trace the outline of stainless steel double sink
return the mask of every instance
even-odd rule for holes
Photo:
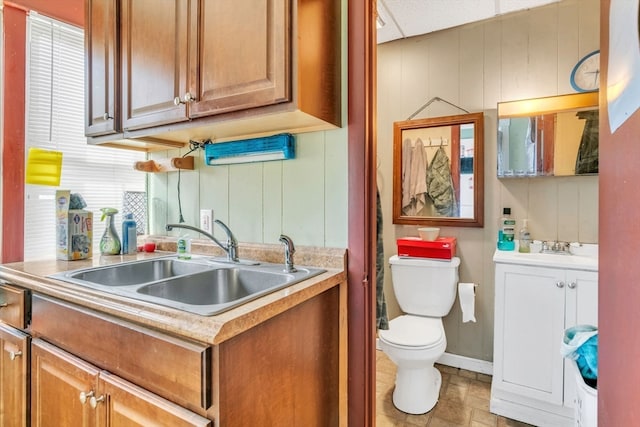
[[[175,256],[170,256],[146,260],[127,262],[106,266],[92,267],[53,274],[47,277],[118,295],[158,304],[205,316],[215,315],[257,298],[320,274],[326,270],[315,268],[297,267],[297,271],[292,273],[284,272],[284,264],[261,263],[254,265],[224,263],[205,257],[182,261]]]

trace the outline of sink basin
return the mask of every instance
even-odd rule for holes
[[[83,284],[82,282],[104,286],[115,286],[115,287],[146,283],[173,277],[209,270],[209,266],[171,258],[169,259],[157,259],[133,262],[86,269],[62,273],[52,276],[56,278],[69,281],[78,284]]]
[[[221,268],[194,274],[178,279],[167,280],[144,286],[138,289],[139,293],[183,303],[197,305],[223,304],[246,298],[252,295],[263,293],[272,288],[287,284],[293,280],[294,276],[288,274],[246,270],[235,268]]]
[[[233,264],[217,262],[204,258],[197,258],[187,261],[174,258],[159,258],[77,270],[54,274],[49,277],[117,295],[162,305],[205,316],[215,315],[267,294],[289,286],[324,272],[323,269],[298,267],[298,271],[292,273],[284,272],[282,264],[261,263],[257,265],[250,263]]]

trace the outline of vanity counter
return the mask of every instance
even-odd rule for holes
[[[594,244],[586,244],[575,247],[572,243],[571,251],[574,253],[568,254],[540,253],[521,253],[517,251],[506,251],[496,250],[494,254],[493,261],[497,263],[515,264],[546,267],[552,267],[592,271],[598,271],[598,247]]]

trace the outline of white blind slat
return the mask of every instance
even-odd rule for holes
[[[124,191],[146,191],[146,175],[134,170],[132,165],[137,161],[146,159],[144,153],[87,145],[84,133],[84,43],[82,30],[32,13],[28,19],[28,56],[27,75],[26,148],[37,147],[63,151],[63,161],[61,183],[58,188],[25,184],[25,223],[24,260],[55,258],[55,210],[54,197],[56,189],[68,189],[83,196],[87,204],[86,209],[92,211],[94,216],[93,243],[94,256],[99,256],[99,241],[104,231],[104,223],[100,221],[101,207],[114,207],[120,211],[115,220],[117,227],[121,224]]]

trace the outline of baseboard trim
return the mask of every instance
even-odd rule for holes
[[[456,368],[459,368],[471,371],[493,376],[493,366],[492,362],[467,357],[448,353],[444,353],[437,361],[437,363]]]

